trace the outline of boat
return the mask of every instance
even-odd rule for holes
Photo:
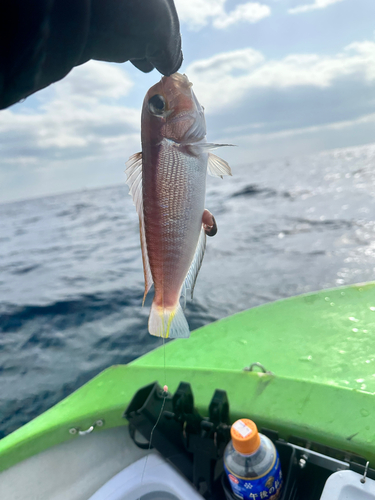
[[[5,500],[134,500],[141,497],[148,500],[234,499],[223,471],[222,455],[229,438],[230,424],[239,418],[252,418],[262,432],[271,438],[279,451],[284,480],[281,500],[375,500],[375,305],[375,281],[302,295],[262,305],[207,325],[193,332],[190,338],[169,342],[128,364],[109,367],[58,404],[0,441],[0,499]]]

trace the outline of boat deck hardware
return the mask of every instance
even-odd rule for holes
[[[348,464],[344,469],[349,469],[363,476],[364,476],[366,470],[366,476],[374,480],[375,480],[375,469],[371,469],[367,463],[367,459],[358,455],[344,451],[325,445],[294,436],[289,436],[288,441],[290,443],[298,449],[303,450],[307,449],[310,456],[312,452],[316,452],[317,456],[323,457],[327,460],[332,458],[331,462],[328,461],[324,464],[317,464],[326,467],[329,463],[334,464],[329,468],[334,472],[337,470],[344,470],[343,463]],[[267,435],[272,441],[276,442],[278,438],[278,433],[267,429],[261,429],[261,432]],[[339,463],[339,468],[335,468],[335,463]]]
[[[243,368],[243,371],[250,371],[248,372],[257,371],[253,369],[256,368],[254,367],[260,368],[261,372],[262,372],[269,375],[274,375],[274,373],[270,371],[266,370],[266,369],[263,364],[262,364],[258,362],[254,362],[248,367]]]
[[[342,461],[302,447],[293,444],[294,449],[300,452],[299,466],[302,470],[305,467],[308,461],[311,465],[315,465],[334,472],[342,470],[348,470],[350,467],[350,463]]]
[[[212,498],[220,483],[220,474],[223,469],[217,470],[216,465],[223,455],[225,447],[230,437],[229,412],[229,404],[226,392],[221,390],[216,390],[209,405],[208,411],[209,417],[202,417],[194,407],[194,398],[190,384],[181,382],[174,395],[165,395],[157,382],[141,389],[136,393],[125,412],[123,416],[129,420],[129,431],[135,443],[139,444],[134,439],[135,431],[139,432],[145,439],[149,441],[151,433],[159,417],[164,398],[164,410],[153,433],[152,444],[141,443],[142,448],[153,446],[160,453],[171,461],[195,486],[200,493],[207,498]]]
[[[87,435],[93,432],[96,427],[102,427],[104,424],[104,420],[102,419],[100,419],[96,421],[87,429],[85,430],[80,430],[79,426],[75,428],[75,427],[69,429],[69,433],[73,435],[77,434],[81,436]]]
[[[363,476],[360,480],[361,483],[365,483],[366,481],[366,477],[368,472],[369,466],[369,461],[367,461],[365,468],[365,470]]]
[[[306,465],[308,460],[308,456],[306,455],[302,455],[300,459],[299,460],[299,466],[301,469],[305,468]]]

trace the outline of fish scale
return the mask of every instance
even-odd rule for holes
[[[158,161],[160,168],[157,175],[156,188],[157,198],[150,203],[162,207],[161,224],[148,224],[148,217],[145,218],[147,246],[149,250],[148,255],[153,273],[156,300],[160,303],[171,294],[171,303],[167,300],[166,306],[175,305],[178,300],[180,290],[194,255],[201,225],[201,219],[204,208],[205,170],[192,164],[199,162],[195,159],[191,160],[185,155],[177,151],[175,147],[167,143],[161,147]],[[147,214],[147,205],[150,198],[148,191],[154,190],[154,185],[145,181],[145,187],[144,206]],[[200,205],[194,201],[201,198]],[[147,177],[147,170],[143,176]],[[176,298],[176,286],[178,294]],[[194,189],[194,185],[199,187]]]

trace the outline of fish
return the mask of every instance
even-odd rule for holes
[[[154,284],[154,295],[148,323],[148,330],[151,335],[167,338],[186,338],[191,335],[183,310],[188,289],[192,299],[195,284],[202,262],[206,245],[206,236],[214,236],[217,231],[216,218],[205,208],[206,174],[221,177],[232,174],[227,162],[209,151],[228,144],[207,143],[204,109],[199,103],[192,89],[192,84],[186,75],[176,73],[163,78],[148,90],[144,99],[141,117],[141,137],[142,151],[131,156],[128,161],[126,170],[127,184],[139,217],[140,235],[145,285],[142,306],[150,289]]]

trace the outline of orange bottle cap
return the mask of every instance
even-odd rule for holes
[[[231,428],[231,433],[232,441],[234,449],[240,453],[245,454],[250,454],[255,452],[260,446],[261,442],[257,427],[255,423],[249,419],[240,419],[233,424]]]

